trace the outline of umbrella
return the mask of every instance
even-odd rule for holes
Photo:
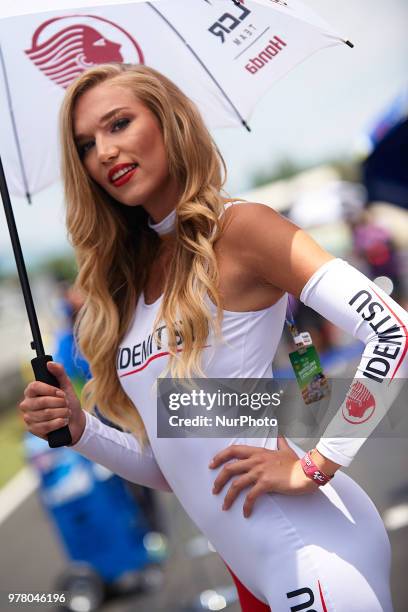
[[[89,66],[107,62],[145,63],[168,76],[196,103],[209,127],[246,125],[256,104],[273,83],[306,58],[322,48],[344,44],[342,37],[337,34],[317,15],[297,0],[244,0],[160,0],[127,2],[111,0],[109,5],[90,0],[88,4],[99,4],[86,8],[82,0],[58,0],[52,3],[55,10],[2,18],[2,10],[9,14],[13,9],[13,3],[0,9],[0,38],[1,43],[0,94],[5,110],[0,116],[1,137],[0,148],[10,190],[17,195],[32,194],[45,187],[58,178],[57,141],[57,116],[66,86]],[[31,111],[27,112],[27,91]],[[20,0],[15,10],[20,11]],[[277,107],[270,112],[281,112]]]
[[[4,166],[0,173],[0,184],[16,259],[34,339],[32,345],[39,361],[32,363],[37,377],[49,376],[45,363],[52,357],[45,356],[7,190],[6,177],[11,193],[30,196],[58,179],[57,115],[66,87],[82,72],[93,65],[109,62],[143,63],[155,68],[173,80],[198,106],[209,127],[242,125],[249,130],[248,121],[257,102],[270,88],[272,84],[309,56],[321,49],[337,45],[352,45],[333,30],[319,15],[297,0],[54,0],[51,12],[47,0],[20,0],[14,3],[3,3],[0,9],[0,98],[5,112],[0,113],[0,151]],[[65,432],[53,444],[60,445]],[[27,95],[30,105],[27,110]]]

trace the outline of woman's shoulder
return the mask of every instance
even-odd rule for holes
[[[289,241],[293,237],[293,233],[299,230],[299,228],[283,216],[271,206],[263,203],[248,201],[240,199],[234,200],[226,200],[224,206],[224,212],[221,219],[222,225],[221,238],[232,247],[235,243],[239,248],[243,242],[256,243],[258,239],[266,234],[270,234],[279,233],[282,239],[286,234]]]
[[[284,217],[270,204],[245,200],[241,198],[233,198],[229,199],[224,199],[224,210],[222,216],[225,217],[232,215],[237,218],[243,218],[247,220],[254,218],[254,221],[258,219],[259,215],[262,215],[270,217],[279,217],[289,222],[285,217]]]
[[[308,234],[284,217],[271,207],[261,203],[249,202],[241,205],[230,206],[223,215],[225,219],[222,229],[220,241],[220,249],[239,263],[248,273],[261,278],[269,284],[294,294],[298,295],[308,279],[317,268],[333,256],[320,247]]]

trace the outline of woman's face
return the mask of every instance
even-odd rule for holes
[[[176,189],[175,182],[169,175],[168,162],[162,134],[158,121],[153,113],[135,97],[134,93],[125,86],[106,81],[88,90],[77,100],[74,110],[74,135],[82,162],[91,178],[118,201],[128,206],[143,205],[152,217],[156,220],[168,214],[175,204]]]

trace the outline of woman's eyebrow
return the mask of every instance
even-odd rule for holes
[[[114,109],[113,109],[107,113],[101,118],[99,123],[102,124],[106,122],[115,115],[119,112],[128,108],[126,107],[118,107]]]
[[[123,110],[125,110],[129,107],[118,107],[111,110],[101,117],[99,124],[102,125],[118,113]],[[79,141],[87,137],[87,136],[88,135],[79,133],[80,134],[75,134],[74,139],[75,137],[75,141]]]

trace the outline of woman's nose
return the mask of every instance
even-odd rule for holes
[[[119,151],[118,147],[112,144],[98,142],[97,145],[98,157],[101,163],[106,163],[110,162],[114,159],[119,155]]]

